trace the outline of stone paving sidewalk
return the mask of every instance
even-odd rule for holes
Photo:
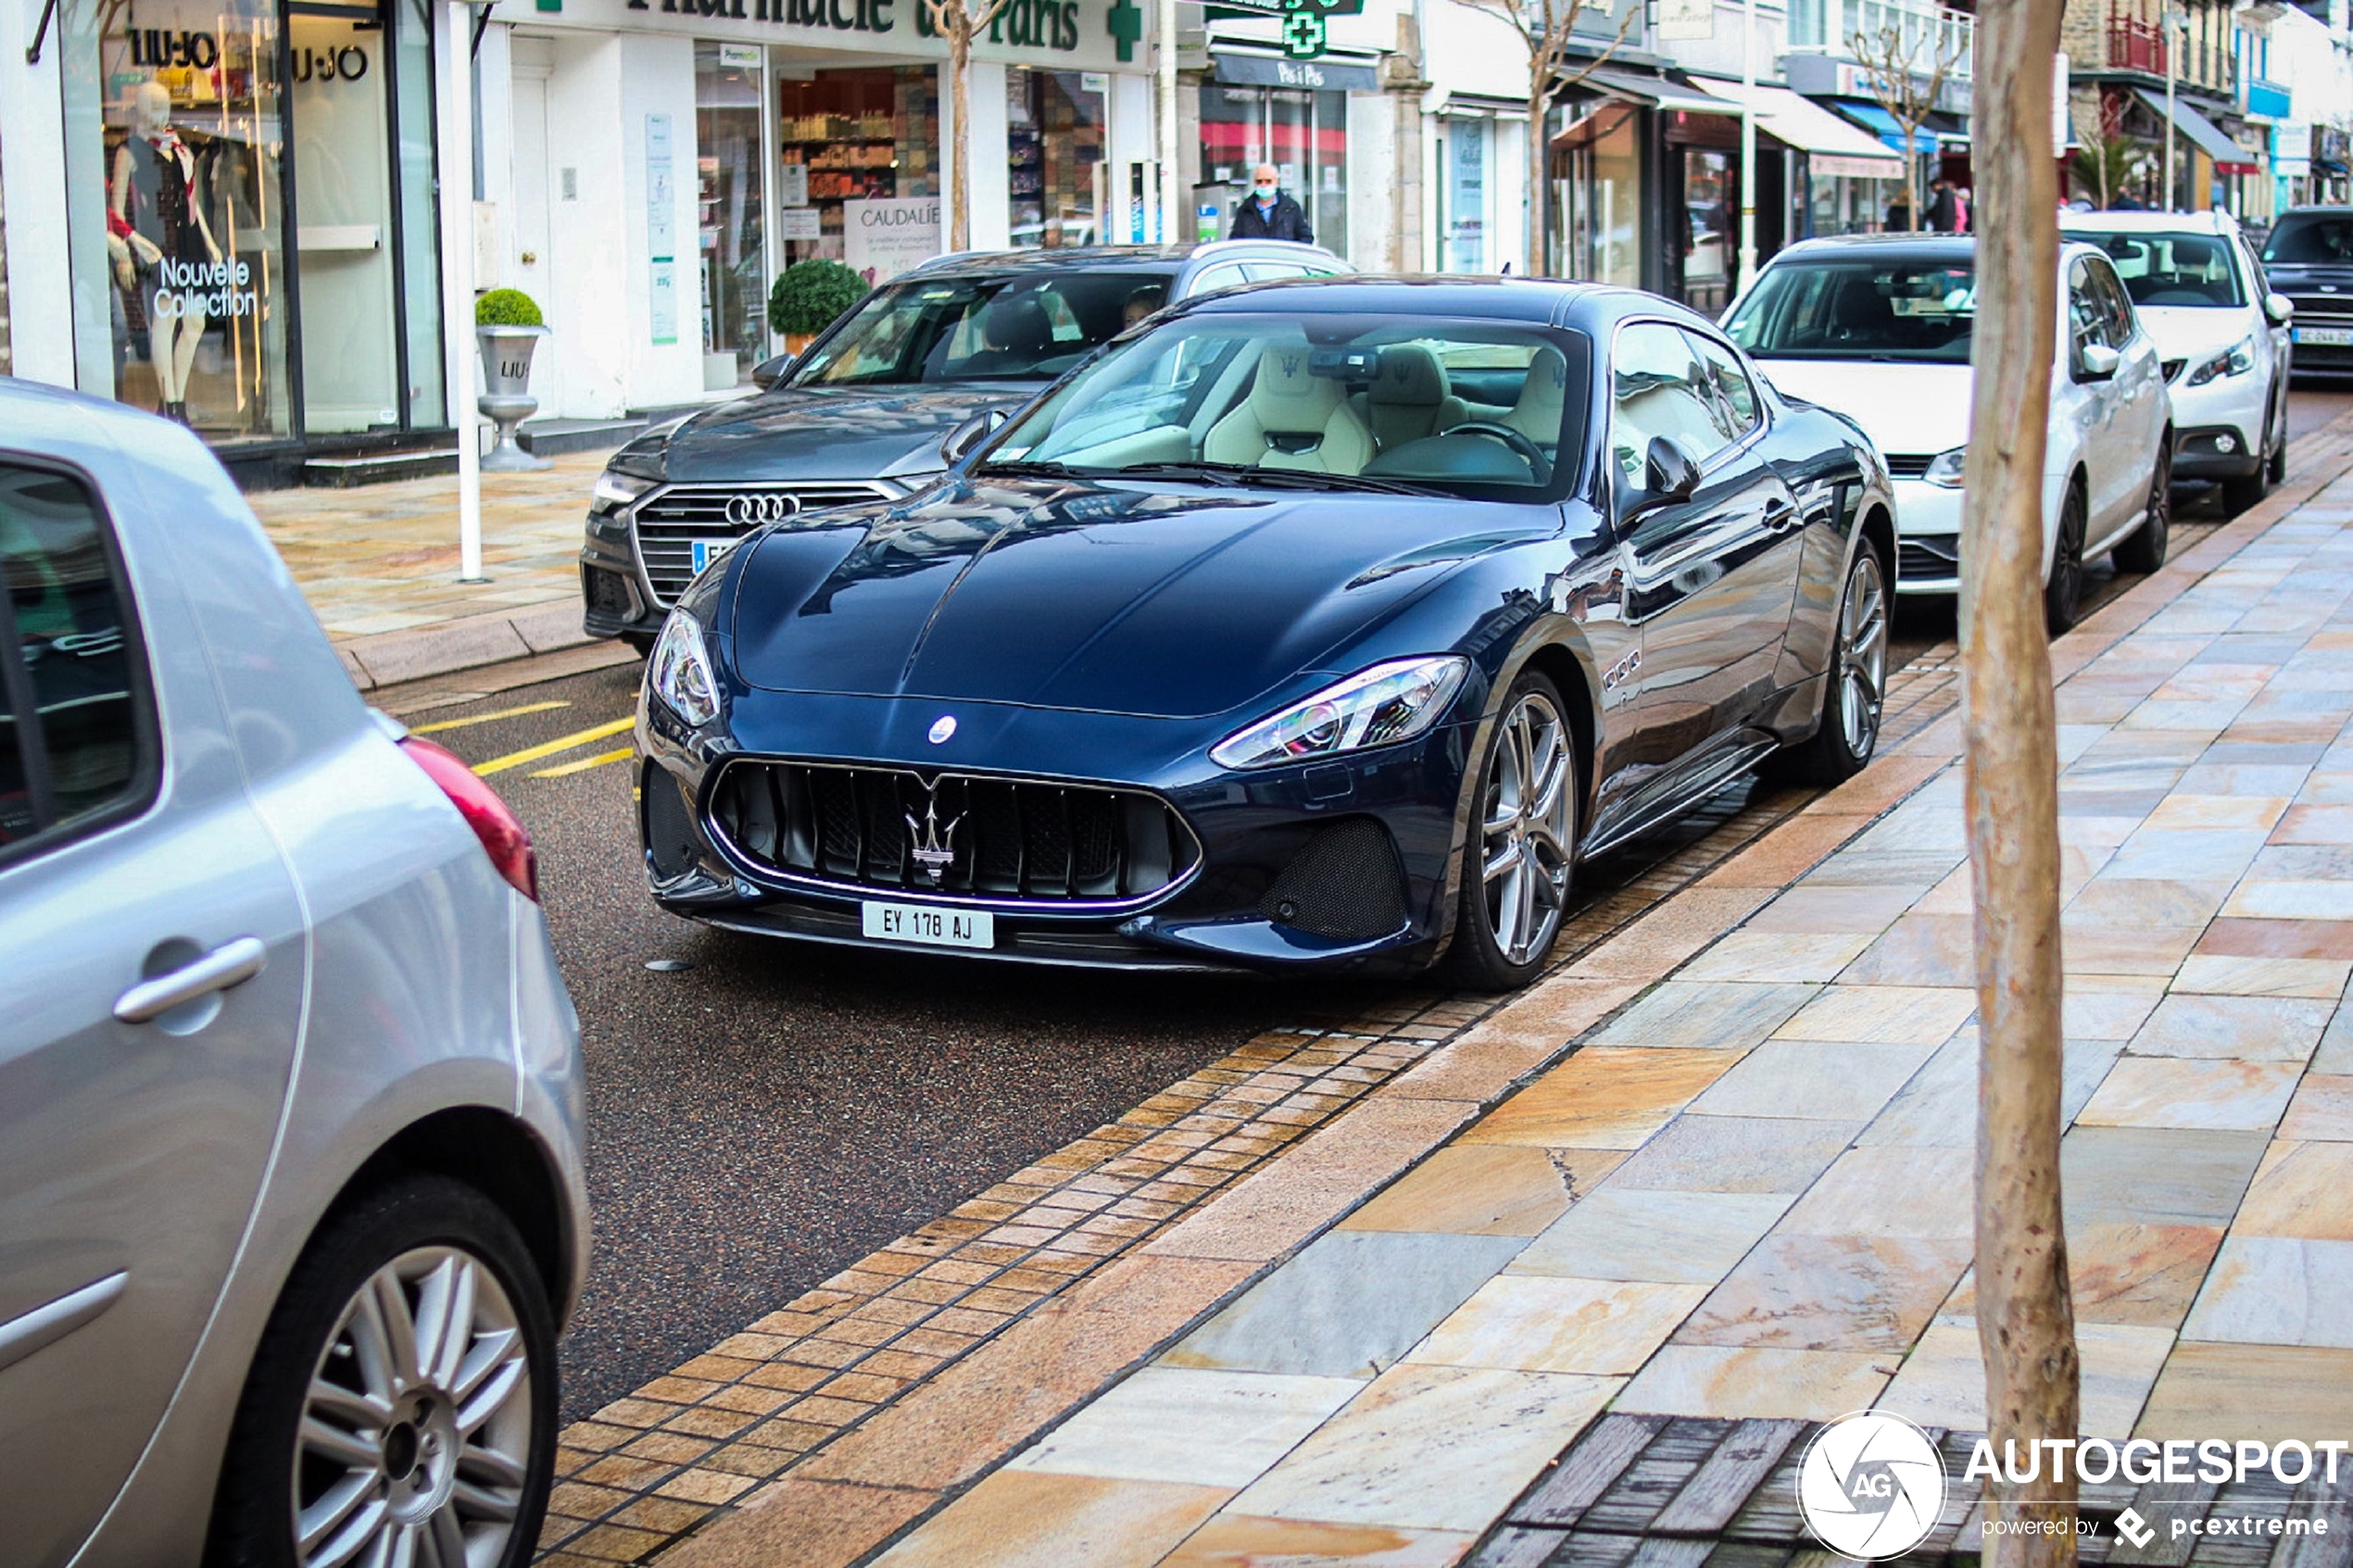
[[[1457,1037],[1316,1136],[1013,1330],[966,1378],[1034,1386],[1025,1409],[937,1387],[880,1414],[662,1560],[685,1564],[852,1562],[978,1565],[1457,1562],[1598,1414],[1807,1421],[1874,1404],[1943,1429],[1983,1427],[1969,1268],[1974,1097],[1968,903],[1953,719],[1944,720],[1520,1001]],[[2344,1005],[2353,941],[2353,482],[2341,477],[2298,510],[2284,496],[2230,525],[2057,645],[2069,985],[2066,1186],[2089,1434],[2312,1439],[2353,1436],[2353,1019]],[[1153,1345],[1133,1372],[1072,1409],[1068,1364],[1123,1365]],[[1403,1172],[1379,1143],[1403,1135],[1432,1150]]]

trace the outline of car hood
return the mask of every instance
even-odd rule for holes
[[[2242,308],[2136,306],[2136,314],[2157,346],[2162,360],[2207,358],[2232,346],[2263,326],[2259,314]]]
[[[1968,365],[1785,358],[1769,358],[1757,361],[1773,386],[1786,395],[1842,413],[1857,424],[1883,456],[1901,454],[1931,456],[1965,444],[1969,428],[1971,371]]]
[[[1038,383],[1016,383],[925,387],[781,389],[724,404],[691,417],[674,432],[664,449],[664,477],[671,483],[761,480],[867,480],[893,473],[937,471],[944,465],[937,451],[939,439],[977,411],[1020,406],[1043,388]]]
[[[2307,263],[2271,262],[2264,266],[2269,286],[2272,291],[2284,294],[2332,293],[2344,295],[2348,307],[2353,307],[2353,265],[2332,263]]]
[[[1378,495],[1165,494],[1072,483],[963,483],[911,506],[846,509],[787,521],[755,537],[735,583],[732,631],[734,668],[747,684],[766,689],[998,702],[1156,717],[1197,717],[1229,712],[1330,659],[1347,643],[1435,584],[1453,565],[1507,542],[1557,530],[1558,511]]]

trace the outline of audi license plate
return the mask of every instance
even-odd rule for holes
[[[691,541],[691,559],[693,571],[698,574],[712,561],[722,558],[735,547],[739,541],[734,538],[698,539]]]
[[[2353,328],[2296,327],[2293,331],[2294,344],[2320,346],[2341,346],[2353,345]]]
[[[882,901],[867,901],[862,904],[863,935],[868,938],[913,944],[986,949],[993,947],[993,914],[988,911],[963,910]]]

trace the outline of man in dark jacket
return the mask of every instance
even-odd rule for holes
[[[1279,171],[1271,164],[1259,164],[1253,170],[1253,187],[1251,196],[1243,202],[1236,215],[1229,238],[1238,239],[1263,238],[1313,245],[1314,233],[1302,207],[1293,197],[1279,189]]]

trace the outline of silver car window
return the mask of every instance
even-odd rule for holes
[[[1640,484],[1651,440],[1662,436],[1673,439],[1702,466],[1738,438],[1718,386],[1690,341],[1678,328],[1662,322],[1634,322],[1617,333],[1612,362],[1612,451],[1623,477]]]

